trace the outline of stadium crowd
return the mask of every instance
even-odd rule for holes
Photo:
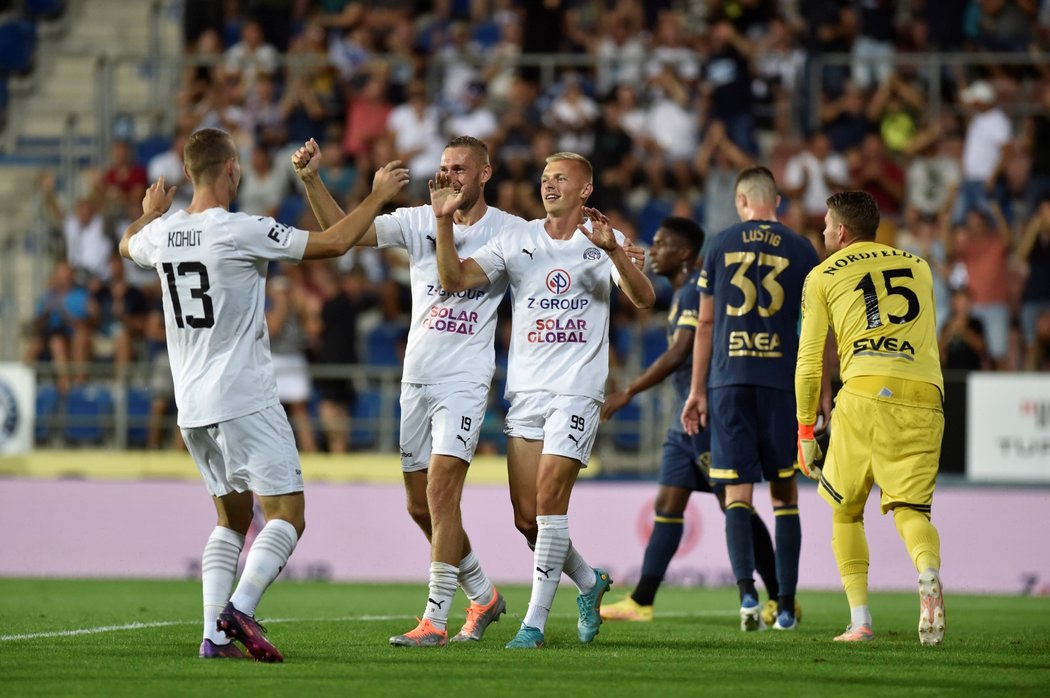
[[[55,267],[28,334],[26,361],[54,363],[58,392],[89,379],[83,365],[110,361],[118,371],[151,362],[150,386],[166,405],[164,334],[157,275],[120,261],[114,245],[128,222],[138,217],[145,187],[159,176],[179,187],[172,210],[185,206],[190,189],[182,173],[182,147],[193,130],[214,126],[232,133],[241,151],[243,177],[236,207],[308,229],[317,228],[288,159],[311,136],[323,145],[322,179],[347,211],[367,195],[373,170],[395,157],[407,163],[414,177],[396,205],[424,204],[444,146],[455,135],[472,134],[489,144],[495,172],[486,191],[492,205],[530,220],[544,215],[536,184],[548,154],[569,149],[589,157],[595,168],[594,205],[631,239],[646,246],[666,215],[699,221],[710,237],[737,221],[732,192],[737,171],[753,163],[770,167],[783,195],[779,219],[809,237],[821,255],[824,202],[835,191],[860,188],[875,197],[883,220],[878,239],[924,256],[934,270],[943,367],[962,370],[1050,370],[1050,61],[1050,0],[792,0],[711,0],[704,2],[617,0],[444,0],[439,2],[312,0],[278,2],[185,0],[185,75],[171,105],[177,112],[167,149],[149,151],[129,138],[114,141],[108,162],[86,172],[78,200],[61,202],[50,172],[38,178],[43,211],[54,232]],[[398,250],[355,250],[337,262],[275,267],[268,293],[273,353],[316,364],[381,363],[395,366],[407,331],[409,262]],[[622,361],[637,330],[658,321],[672,294],[669,284],[659,283],[656,315],[618,303],[613,318],[613,362]],[[1031,64],[967,68],[902,60],[934,52],[1027,53]],[[355,386],[342,379],[324,378],[315,386],[323,420],[344,423]],[[333,429],[316,444],[308,426],[298,431],[302,448],[347,449]],[[569,55],[548,75],[532,57]],[[499,354],[505,363],[510,304],[505,304]],[[819,60],[828,53],[850,55],[842,64]]]

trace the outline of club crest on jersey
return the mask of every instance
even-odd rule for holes
[[[583,254],[583,259],[593,261],[601,259],[601,252],[598,248],[594,247],[590,247],[585,250]]]
[[[546,276],[546,287],[552,293],[558,295],[566,293],[571,287],[571,277],[567,271],[560,269],[554,269]]]

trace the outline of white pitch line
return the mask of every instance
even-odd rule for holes
[[[136,622],[127,624],[21,634],[0,635],[0,642],[6,642],[78,636],[114,632],[140,630],[181,625],[193,625],[201,622],[197,620]],[[320,622],[381,622],[413,619],[415,615],[366,615],[362,616],[350,616],[315,618],[279,618],[259,619],[265,624]],[[737,615],[737,611],[717,611],[668,612],[658,614],[662,618],[724,617]],[[575,617],[568,614],[559,614],[554,617],[564,618]]]

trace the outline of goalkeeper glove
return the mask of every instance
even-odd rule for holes
[[[821,470],[815,462],[823,457],[823,453],[814,436],[814,425],[806,425],[799,423],[798,428],[798,465],[801,472],[809,478],[815,480],[821,480]]]

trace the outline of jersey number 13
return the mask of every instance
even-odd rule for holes
[[[189,327],[199,329],[211,328],[214,324],[213,302],[207,292],[210,288],[209,278],[207,269],[202,263],[189,261],[180,263],[176,266],[171,263],[163,263],[162,267],[165,275],[172,305],[174,317],[179,328]],[[184,316],[177,283],[177,276],[181,277],[196,273],[198,277],[199,285],[189,288],[191,298],[200,301],[203,313],[201,317],[188,314]]]

